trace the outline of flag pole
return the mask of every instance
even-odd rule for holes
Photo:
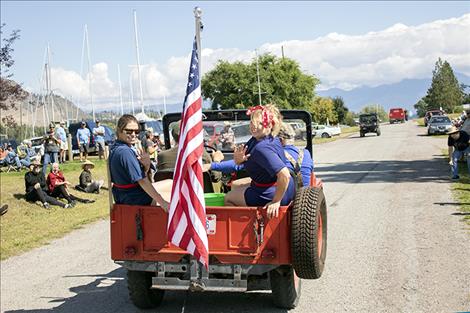
[[[198,59],[199,73],[200,77],[202,75],[201,64],[201,55],[202,51],[201,46],[200,33],[202,26],[201,19],[202,13],[202,9],[199,7],[195,7],[193,13],[194,11],[195,21],[195,29],[196,39],[197,49]]]

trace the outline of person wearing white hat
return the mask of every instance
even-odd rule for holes
[[[82,191],[89,193],[99,193],[100,188],[104,185],[104,180],[96,180],[96,181],[92,179],[91,169],[93,169],[95,164],[88,160],[82,164],[82,168],[83,170],[81,174],[80,173],[79,182],[80,180],[79,188],[77,185],[77,189],[79,189]]]
[[[469,158],[470,150],[470,136],[464,131],[460,130],[456,127],[452,126],[447,133],[449,135],[448,140],[448,147],[449,163],[452,167],[452,179],[459,179],[458,170],[458,161],[462,156],[467,155],[467,162],[468,172],[470,175],[470,156]]]

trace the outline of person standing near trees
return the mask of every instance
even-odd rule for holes
[[[470,150],[470,136],[464,131],[460,130],[453,125],[447,133],[449,135],[448,140],[448,154],[450,159],[449,163],[452,167],[452,179],[459,179],[458,170],[458,161],[462,156],[467,155],[467,162],[468,172],[470,175],[470,156],[469,158]]]
[[[68,147],[66,133],[64,128],[65,124],[65,121],[61,121],[59,127],[56,128],[55,133],[56,138],[60,140],[60,146],[59,157],[57,161],[57,162],[61,163],[65,163],[66,157],[66,150],[68,150]]]
[[[106,157],[105,148],[105,142],[104,138],[105,134],[105,130],[103,126],[100,125],[100,120],[97,119],[95,122],[97,127],[93,128],[93,134],[95,139],[95,143],[98,150],[99,159],[101,160],[102,158],[107,159]]]
[[[54,125],[52,124],[51,123],[47,136],[45,136],[44,143],[44,158],[43,169],[42,171],[44,176],[46,175],[47,169],[48,164],[51,163],[58,162],[58,156],[60,149],[60,140],[55,137]]]
[[[87,160],[89,148],[90,139],[91,135],[89,130],[86,126],[86,122],[82,120],[81,125],[81,129],[80,127],[77,131],[77,141],[80,153],[80,162],[84,161],[83,160],[83,154],[85,158],[85,160]]]

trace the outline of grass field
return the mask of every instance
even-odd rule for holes
[[[465,220],[469,226],[470,224],[470,176],[468,173],[467,166],[466,162],[459,162],[458,167],[460,179],[452,183],[451,189],[453,197],[456,201],[460,204],[459,209],[462,215],[464,222]],[[442,152],[445,157],[444,161],[448,162],[448,153],[447,149],[442,149]]]
[[[25,170],[20,172],[0,173],[1,189],[1,204],[9,204],[9,211],[0,218],[0,256],[2,260],[48,243],[53,239],[61,237],[71,231],[89,223],[107,217],[109,212],[108,191],[104,190],[99,194],[87,194],[71,189],[71,193],[82,198],[94,199],[96,202],[89,204],[78,203],[74,208],[65,209],[55,206],[48,210],[44,209],[40,203],[29,203],[24,198],[25,189],[24,180]],[[78,184],[78,179],[82,169],[79,161],[73,161],[60,166],[65,176],[72,184]],[[93,179],[103,179],[107,181],[105,162],[92,159],[96,166],[92,171]]]

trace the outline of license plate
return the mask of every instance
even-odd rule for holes
[[[214,235],[216,232],[216,215],[214,214],[210,214],[206,215],[206,230],[208,235]]]

